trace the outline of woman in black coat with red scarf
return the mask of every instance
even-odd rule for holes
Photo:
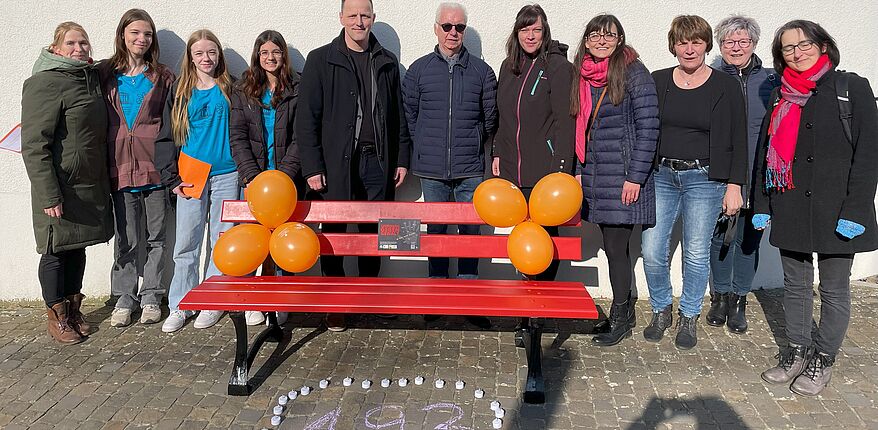
[[[834,40],[819,24],[801,20],[787,23],[777,31],[772,47],[775,69],[782,74],[782,87],[773,94],[773,103],[764,121],[756,185],[754,227],[762,229],[771,221],[770,242],[780,249],[785,281],[784,311],[789,348],[781,354],[779,364],[761,375],[769,383],[791,383],[790,390],[801,395],[817,395],[829,383],[835,359],[850,321],[850,274],[855,253],[878,249],[878,226],[874,201],[878,182],[878,109],[868,81],[853,74],[836,71],[840,55]],[[819,287],[821,302],[819,325],[813,321],[813,253],[817,253],[820,272]],[[850,107],[852,115],[849,119],[840,119],[840,111]]]

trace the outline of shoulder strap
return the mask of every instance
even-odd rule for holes
[[[835,84],[837,97],[839,105],[840,119],[842,123],[843,129],[848,142],[852,143],[853,141],[851,126],[852,120],[852,109],[848,93],[849,85],[849,77],[848,72],[840,71],[837,75]]]

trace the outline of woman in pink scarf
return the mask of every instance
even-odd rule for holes
[[[573,80],[571,94],[571,113],[576,119],[575,152],[581,169],[584,195],[583,218],[598,225],[601,229],[614,299],[609,315],[609,330],[594,337],[592,343],[599,346],[611,346],[630,336],[635,320],[631,287],[632,283],[629,241],[635,226],[655,223],[655,200],[654,183],[651,173],[659,126],[658,107],[655,84],[648,70],[638,59],[638,55],[626,42],[624,28],[614,15],[598,15],[587,24],[574,63],[580,72]]]
[[[782,76],[782,86],[772,95],[773,107],[765,116],[758,160],[753,225],[763,230],[771,220],[770,243],[780,249],[784,275],[784,311],[789,348],[782,349],[777,366],[762,373],[762,379],[773,384],[789,384],[792,392],[807,396],[818,395],[830,382],[835,357],[841,346],[850,320],[850,277],[854,254],[878,249],[878,227],[874,200],[878,183],[878,121],[878,110],[868,80],[855,75],[834,70],[841,58],[835,40],[817,23],[799,20],[787,23],[777,31],[772,46],[775,68]],[[820,317],[818,325],[813,318],[814,252],[819,264]],[[850,117],[842,120],[840,114],[843,108],[850,108]]]

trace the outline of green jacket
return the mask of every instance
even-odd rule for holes
[[[106,106],[102,98],[97,71],[92,64],[55,55],[43,49],[33,68],[32,76],[24,82],[22,100],[22,156],[30,180],[34,231],[38,254],[55,253],[109,241],[113,235],[112,211],[108,173],[106,136],[107,124]],[[43,210],[62,204],[63,214],[60,219],[49,217]]]

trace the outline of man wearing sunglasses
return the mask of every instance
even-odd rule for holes
[[[463,44],[467,27],[466,9],[458,3],[441,3],[438,8],[433,29],[439,41],[433,52],[421,57],[412,64],[403,81],[404,106],[409,129],[413,139],[412,173],[420,178],[425,202],[471,202],[475,189],[482,181],[485,171],[484,142],[488,141],[496,127],[496,78],[492,69],[481,59],[469,53]],[[428,264],[430,278],[449,278],[449,260],[445,258],[430,258]],[[459,259],[457,277],[473,279],[478,277],[478,259]],[[470,322],[482,328],[490,327],[490,322],[485,317],[467,317]],[[428,225],[428,234],[446,234],[447,225]],[[479,234],[479,227],[462,225],[457,227],[460,234]]]

